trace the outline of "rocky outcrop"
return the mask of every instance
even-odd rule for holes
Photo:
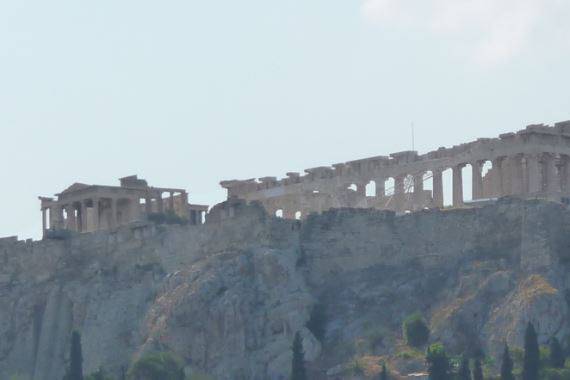
[[[78,328],[82,334],[86,373],[102,366],[117,374],[147,351],[174,351],[193,370],[204,371],[216,379],[286,379],[291,361],[291,343],[295,332],[301,331],[313,378],[348,378],[347,372],[356,359],[376,364],[379,357],[390,358],[393,368],[405,371],[421,370],[417,363],[401,363],[402,355],[401,322],[408,315],[419,310],[430,323],[432,341],[443,341],[452,352],[481,352],[495,356],[505,341],[521,346],[525,323],[535,321],[543,342],[553,335],[563,338],[570,335],[567,264],[570,257],[570,212],[560,204],[532,201],[504,200],[484,208],[440,211],[433,210],[398,216],[390,212],[362,209],[342,209],[311,216],[303,222],[268,217],[261,207],[231,201],[214,207],[205,226],[173,226],[135,225],[114,231],[79,235],[62,241],[21,242],[0,238],[0,379],[19,373],[31,379],[58,379],[63,376],[71,331]],[[324,330],[318,332],[309,320],[317,314]]]

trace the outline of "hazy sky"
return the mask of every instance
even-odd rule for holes
[[[411,149],[410,124],[415,123],[416,147],[420,152],[519,129],[530,123],[550,123],[570,118],[570,2],[566,0],[395,0],[337,1],[323,0],[251,1],[135,0],[0,1],[0,236],[40,237],[41,229],[38,195],[52,195],[74,182],[116,184],[119,177],[137,173],[155,186],[188,187],[192,202],[213,204],[225,199],[219,180],[282,175],[286,172]]]

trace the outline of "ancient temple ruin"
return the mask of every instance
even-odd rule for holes
[[[463,207],[466,203],[463,194],[465,172],[471,177],[472,202],[508,196],[559,200],[570,195],[570,120],[550,126],[532,125],[521,131],[503,134],[496,138],[484,138],[449,148],[443,148],[421,155],[414,151],[408,151],[304,170],[304,175],[294,172],[287,173],[287,177],[279,180],[275,177],[265,177],[257,179],[221,181],[221,186],[227,189],[228,199],[236,198],[261,202],[269,213],[288,218],[301,218],[313,212],[321,212],[331,208],[350,207],[385,209],[401,212],[430,208],[440,208],[444,206],[444,186],[443,173],[452,172],[452,207]]]
[[[171,213],[187,221],[191,224],[201,224],[208,206],[189,204],[187,191],[183,189],[151,187],[145,181],[134,175],[120,179],[120,186],[89,185],[80,183],[75,183],[56,195],[56,198],[48,197],[39,197],[41,202],[42,220],[44,236],[48,230],[66,230],[78,232],[89,232],[114,228],[118,226],[147,219],[149,215]]]

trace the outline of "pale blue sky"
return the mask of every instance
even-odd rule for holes
[[[570,4],[567,0],[374,0],[200,1],[56,0],[50,1],[0,0],[0,159],[1,165],[0,208],[0,236],[39,237],[41,228],[38,195],[52,195],[74,182],[117,184],[117,178],[135,173],[157,186],[187,187],[193,202],[213,204],[225,199],[218,183],[221,179],[279,176],[291,171],[410,149],[410,122],[416,125],[416,148],[421,152],[522,128],[527,124],[570,119]]]

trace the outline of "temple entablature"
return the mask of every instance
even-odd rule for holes
[[[464,205],[463,186],[463,176],[467,169],[471,179],[472,200],[495,198],[510,195],[525,197],[543,197],[554,198],[570,195],[570,121],[550,125],[531,125],[517,132],[505,133],[496,138],[480,138],[474,141],[446,148],[442,147],[424,154],[413,151],[396,152],[386,156],[379,156],[319,167],[306,169],[304,175],[290,171],[285,178],[267,177],[242,181],[224,181],[220,184],[228,190],[228,197],[239,198],[249,201],[260,201],[270,213],[275,212],[285,215],[300,214],[304,216],[311,212],[319,212],[335,207],[367,207],[403,211],[431,207],[443,207],[444,180],[442,176],[444,172],[451,171],[452,185],[452,206],[459,207]]]
[[[189,204],[187,190],[176,188],[149,187],[147,182],[135,175],[119,179],[121,186],[90,185],[79,183],[75,183],[53,197],[39,197],[41,204],[42,222],[44,237],[49,230],[65,230],[77,232],[88,232],[109,229],[134,222],[146,220],[150,214],[173,214],[193,224],[202,224],[208,206]]]

